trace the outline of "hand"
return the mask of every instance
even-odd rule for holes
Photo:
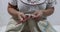
[[[26,17],[27,16],[23,13],[22,12],[18,12],[18,17],[19,23],[24,22],[28,19],[25,19]]]
[[[43,15],[43,12],[41,11],[37,11],[32,14],[34,16],[32,16],[35,20],[39,20]]]

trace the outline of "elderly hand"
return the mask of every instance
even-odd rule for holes
[[[41,17],[42,19],[43,13],[42,11],[37,11],[32,14],[34,16],[32,16],[35,20],[39,20]]]
[[[18,23],[22,23],[26,22],[26,20],[30,17],[27,17],[24,13],[20,12],[18,12]]]

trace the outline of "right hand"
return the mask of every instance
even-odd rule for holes
[[[22,12],[18,12],[17,16],[18,14],[18,19],[20,23],[23,22],[27,21],[23,19],[27,18],[26,17],[26,15]]]

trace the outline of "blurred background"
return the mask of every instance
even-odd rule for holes
[[[4,27],[5,29],[7,24],[8,24],[9,20],[10,16],[11,17],[8,13],[7,11],[8,1],[10,0],[0,0],[0,31],[2,32],[4,31],[2,31]],[[53,15],[49,16],[47,20],[56,28],[54,29],[59,28],[57,29],[59,32],[60,26],[60,0],[57,0],[57,4],[55,6],[55,11]],[[2,26],[3,28],[1,28]]]

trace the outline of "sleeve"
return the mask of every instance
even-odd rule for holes
[[[15,6],[17,5],[17,0],[9,0],[9,2],[8,3]]]
[[[50,7],[54,7],[56,4],[57,3],[56,0],[48,0],[48,2],[47,6]]]

